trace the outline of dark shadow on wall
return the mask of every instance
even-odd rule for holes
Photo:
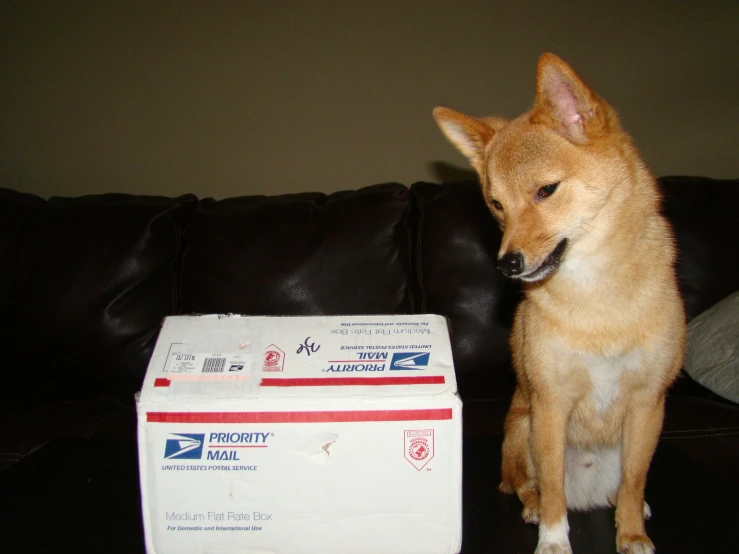
[[[434,176],[435,182],[442,183],[448,183],[466,181],[472,181],[479,182],[479,178],[474,170],[461,167],[441,161],[433,161],[428,164],[430,171]]]

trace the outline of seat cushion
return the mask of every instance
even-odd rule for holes
[[[4,430],[0,437],[0,472],[54,439],[61,438],[91,438],[98,437],[136,440],[136,415],[132,400],[127,402],[112,396],[101,394],[74,394],[72,395],[61,395],[53,399],[48,398],[28,399],[21,401],[0,401],[0,416],[3,422]]]

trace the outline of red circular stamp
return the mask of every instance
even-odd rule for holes
[[[429,448],[428,441],[424,438],[416,438],[411,441],[408,451],[408,454],[415,460],[421,461],[428,457],[429,453]]]
[[[285,352],[276,345],[274,344],[270,344],[264,349],[262,371],[267,372],[279,372],[283,371],[286,357]]]
[[[419,472],[428,465],[435,456],[434,429],[417,429],[415,430],[404,430],[404,456]]]
[[[279,365],[281,358],[281,354],[274,350],[270,350],[265,353],[264,360],[264,366],[274,367]]]

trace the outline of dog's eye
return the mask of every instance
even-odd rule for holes
[[[496,200],[493,200],[492,203],[493,207],[497,210],[499,211],[503,211],[503,208],[500,202]]]
[[[551,196],[555,192],[559,185],[559,182],[544,186],[538,189],[537,194],[537,198],[545,198]]]

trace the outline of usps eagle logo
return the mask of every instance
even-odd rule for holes
[[[393,353],[389,370],[419,370],[426,369],[429,364],[430,352],[398,352]]]
[[[204,434],[170,434],[166,441],[164,459],[202,459],[203,447],[205,441]]]
[[[420,472],[431,460],[434,456],[434,429],[426,429],[424,430],[404,430],[404,442],[405,458]]]

